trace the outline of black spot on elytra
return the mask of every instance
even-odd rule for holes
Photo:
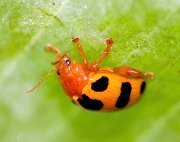
[[[107,89],[109,80],[108,77],[104,76],[101,77],[101,78],[96,81],[97,82],[92,83],[91,88],[93,90],[97,92],[102,92],[106,90]]]
[[[117,108],[121,108],[126,106],[128,103],[130,99],[131,90],[132,88],[130,83],[129,82],[126,82],[122,83],[121,87],[121,91],[120,95],[117,100],[116,105]]]
[[[103,107],[103,103],[99,100],[94,99],[90,99],[87,95],[83,94],[82,93],[82,98],[83,99],[79,98],[77,100],[81,106],[82,106],[87,109],[92,110],[99,110]]]
[[[144,80],[141,85],[140,92],[142,95],[146,87],[146,82]]]

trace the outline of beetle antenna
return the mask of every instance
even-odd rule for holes
[[[31,93],[38,87],[50,76],[52,72],[55,72],[53,71],[57,68],[52,68],[49,72],[40,79],[32,88],[28,89],[25,93]]]

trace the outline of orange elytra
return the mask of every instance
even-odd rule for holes
[[[62,55],[60,51],[56,48],[49,44],[47,46],[47,50],[55,53],[57,57],[57,61],[53,63],[59,79],[64,89],[72,101],[76,104],[82,107],[90,110],[103,111],[110,111],[115,110],[126,107],[133,104],[138,101],[141,97],[143,93],[146,86],[145,80],[148,78],[154,78],[153,73],[150,72],[144,73],[130,67],[126,66],[121,66],[117,68],[109,69],[111,68],[100,68],[99,65],[110,52],[113,44],[113,39],[106,39],[106,47],[103,53],[97,61],[90,63],[88,63],[85,53],[83,51],[81,43],[78,37],[76,37],[71,40],[77,44],[77,48],[79,53],[82,58],[82,63],[78,63],[74,61],[72,61],[70,57],[66,54]],[[37,84],[37,85],[28,91],[29,92],[33,91],[36,87],[40,85],[44,78]]]

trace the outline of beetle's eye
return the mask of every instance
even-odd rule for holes
[[[66,60],[66,65],[69,66],[71,62],[70,60]]]

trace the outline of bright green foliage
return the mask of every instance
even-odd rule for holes
[[[180,142],[180,35],[180,1],[178,0],[114,0],[48,0],[1,0],[0,3],[0,142],[7,142],[101,142],[170,142]],[[71,103],[59,83],[55,74],[53,74],[38,88],[30,95],[24,93],[27,89],[31,87],[45,74],[52,68],[51,62],[55,61],[55,56],[48,53],[43,50],[46,44],[50,43],[58,47],[63,52],[68,52],[74,61],[81,61],[75,46],[71,41],[73,36],[78,36],[82,41],[84,48],[90,62],[97,59],[105,47],[104,41],[110,36],[115,42],[111,53],[101,66],[116,67],[123,65],[128,65],[143,71],[153,71],[157,79],[148,81],[147,89],[142,100],[134,106],[124,110],[110,113],[94,112],[82,109]]]

